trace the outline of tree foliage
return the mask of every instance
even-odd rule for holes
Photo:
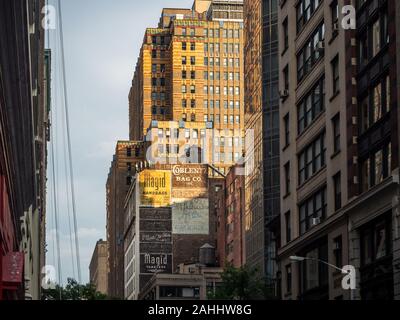
[[[93,284],[86,284],[84,285],[80,284],[74,279],[69,278],[65,287],[57,285],[52,289],[43,290],[42,297],[43,300],[106,300],[107,296],[97,291]]]
[[[266,284],[265,280],[261,278],[258,271],[245,266],[238,268],[233,267],[233,265],[227,264],[221,276],[222,280],[222,284],[218,287],[214,293],[209,293],[208,298],[212,300],[257,300],[274,299],[274,298]]]

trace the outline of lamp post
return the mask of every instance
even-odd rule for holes
[[[341,272],[343,274],[348,274],[352,271],[348,270],[346,270],[322,260],[316,258],[312,258],[297,256],[290,256],[289,260],[290,259],[293,262],[302,262],[306,260],[315,261],[326,265]],[[350,295],[350,300],[354,300],[353,295],[353,290],[351,290]]]

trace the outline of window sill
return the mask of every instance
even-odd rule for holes
[[[335,92],[333,96],[329,99],[329,102],[333,102],[333,99],[334,101],[336,97],[340,95],[340,90],[339,90]]]
[[[337,157],[341,152],[340,148],[339,150],[338,150],[332,154],[331,159],[331,160]]]
[[[284,200],[290,197],[291,193],[290,192],[288,193],[283,196],[283,200]]]
[[[330,45],[335,41],[339,34],[339,33],[338,31],[334,31],[333,33],[332,31],[332,35],[331,38],[328,43]]]

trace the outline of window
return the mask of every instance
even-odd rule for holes
[[[183,51],[187,50],[187,43],[186,42],[182,42],[182,49]]]
[[[194,94],[195,94],[196,90],[196,89],[195,85],[191,85],[190,88],[191,93]]]
[[[286,65],[286,66],[283,71],[284,88],[284,90],[289,90],[289,65]]]
[[[127,147],[126,151],[127,153],[127,157],[131,157],[132,155],[132,148],[128,147]]]
[[[187,100],[186,99],[182,99],[182,108],[186,108],[187,106]]]
[[[204,71],[203,76],[204,74],[204,80],[208,80],[209,79],[209,75],[207,71]]]
[[[287,50],[289,45],[288,24],[288,19],[287,16],[283,22],[282,27],[283,33],[283,37],[284,51],[286,51]]]
[[[182,79],[186,79],[187,77],[187,71],[186,70],[182,70]]]
[[[196,63],[196,59],[193,55],[190,59],[191,63],[191,65],[195,65]]]
[[[322,23],[314,32],[299,52],[297,56],[297,77],[299,82],[307,75],[309,74],[314,66],[324,55],[324,47],[325,29],[325,25]]]
[[[327,286],[329,281],[328,270],[328,266],[320,261],[328,261],[328,246],[326,242],[321,242],[312,249],[304,253],[299,254],[307,259],[300,264],[301,290],[302,294],[307,294],[308,291],[314,289]]]
[[[334,197],[335,211],[339,210],[342,206],[341,191],[341,174],[339,171],[333,178],[334,193]]]
[[[326,159],[325,134],[323,133],[313,142],[308,146],[300,153],[298,157],[299,167],[299,184],[301,185],[309,179],[316,173],[322,169],[325,165]]]
[[[324,220],[326,216],[327,200],[326,191],[326,187],[318,191],[305,201],[299,206],[300,220],[300,234],[302,235],[314,226],[320,223]]]
[[[292,222],[290,216],[290,211],[289,211],[285,213],[285,217],[286,233],[286,243],[290,243],[288,242],[292,241]]]
[[[157,64],[152,64],[152,73],[156,73],[157,71]]]
[[[340,152],[341,147],[341,143],[340,138],[341,140],[340,127],[340,114],[339,114],[335,116],[332,121],[333,133],[333,150],[334,154]]]
[[[285,133],[284,140],[285,138],[284,146],[287,147],[290,143],[290,129],[289,116],[289,112],[284,118],[284,127]]]
[[[152,50],[152,58],[157,58],[157,50]]]
[[[392,250],[392,239],[391,225],[390,218],[385,218],[387,219],[375,221],[371,224],[361,230],[361,266],[367,266],[381,259],[386,257],[391,254]]]
[[[207,66],[208,66],[208,60],[209,62],[208,57],[204,57],[204,65]]]
[[[182,56],[182,65],[186,65],[187,63],[187,57],[186,56]]]
[[[332,23],[333,37],[338,33],[338,29],[335,28],[335,25],[337,25],[339,20],[339,9],[338,2],[337,0],[333,0],[330,5],[331,15]]]
[[[342,244],[342,236],[339,236],[333,240],[333,251],[334,259],[335,259],[334,263],[337,267],[342,268],[343,266],[343,254],[342,249],[343,251]]]
[[[291,187],[290,170],[290,162],[289,162],[285,164],[284,169],[285,187],[285,196],[289,195],[291,191]]]
[[[187,93],[187,89],[186,85],[182,85],[182,93]]]
[[[196,72],[195,71],[191,71],[191,79],[194,80],[196,79]]]
[[[291,264],[290,264],[286,266],[286,293],[289,294],[292,292],[292,269]]]
[[[195,108],[196,106],[196,100],[192,99],[191,99],[191,108]]]
[[[304,132],[311,124],[325,109],[325,79],[323,76],[310,91],[305,96],[300,102],[298,106],[298,133],[300,134]]]
[[[191,37],[195,36],[195,30],[196,29],[192,28],[190,30],[190,36],[193,36]]]
[[[338,94],[340,89],[339,78],[339,56],[337,56],[332,60],[331,64],[332,74],[333,92],[333,96],[334,95]]]
[[[195,42],[191,42],[190,46],[191,50],[191,51],[195,51],[196,49],[196,43]]]
[[[318,9],[319,5],[324,1],[321,0],[300,0],[296,8],[297,22],[297,33],[301,32],[304,26],[311,18],[314,12]]]
[[[162,73],[166,71],[166,65],[165,64],[161,64],[160,66],[160,70]]]
[[[361,159],[360,170],[361,192],[366,192],[372,187],[380,183],[385,179],[391,175],[392,149],[391,143],[388,143],[379,150],[371,153],[365,158]]]
[[[208,53],[209,49],[209,44],[208,43],[204,43],[204,53]]]
[[[390,89],[390,80],[388,75],[382,79],[376,84],[374,84],[365,97],[360,99],[361,103],[359,109],[360,107],[360,126],[361,134],[368,130],[372,126],[381,119],[384,115],[390,111],[390,98],[391,94]]]

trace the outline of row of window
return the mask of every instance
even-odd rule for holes
[[[238,86],[235,87],[231,86],[224,86],[223,89],[223,95],[227,96],[228,95],[240,95],[240,87]],[[219,95],[220,93],[221,87],[219,86],[204,86],[203,90],[204,94],[214,94]]]
[[[194,42],[190,42],[190,49],[191,51],[195,51],[196,49],[196,43]],[[182,50],[185,51],[187,50],[187,42],[182,42]]]
[[[222,46],[223,50],[221,51],[225,54],[233,54],[231,53],[239,54],[240,52],[240,44],[227,43],[223,43]],[[220,51],[221,48],[219,43],[205,43],[204,46],[204,52],[207,53],[220,53],[221,49]]]
[[[299,52],[297,56],[297,78],[299,82],[307,75],[310,73],[313,67],[324,55],[325,23],[321,23],[317,28]]]
[[[302,31],[304,26],[311,18],[313,14],[319,7],[323,0],[302,0],[300,1],[299,1],[296,7],[296,13],[297,19],[296,17],[297,25],[297,33],[301,32]]]
[[[237,40],[240,36],[240,33],[238,29],[209,29],[205,28],[204,31],[204,37],[209,38],[220,38],[221,32],[223,38],[237,38]]]
[[[232,81],[234,80],[239,81],[240,79],[240,73],[238,72],[224,72],[223,75],[223,79],[226,81]],[[209,71],[211,72],[205,71],[204,74],[204,80],[221,80],[221,74],[218,70],[218,72]]]
[[[238,115],[224,115],[223,118],[223,124],[240,124],[240,116]],[[207,122],[209,121],[217,124],[221,123],[221,116],[218,114],[214,115],[213,114],[209,115],[204,115],[204,121]]]
[[[240,59],[238,58],[223,58],[223,61],[222,66],[227,67],[240,67]],[[216,58],[212,57],[204,57],[204,65],[207,66],[220,66],[221,64],[221,59],[217,57]]]
[[[209,108],[211,109],[216,108],[216,109],[220,108],[220,105],[221,101],[219,100],[204,100],[204,108]],[[229,101],[225,100],[223,103],[224,109],[232,109],[237,108],[235,109],[240,109],[240,101]]]

